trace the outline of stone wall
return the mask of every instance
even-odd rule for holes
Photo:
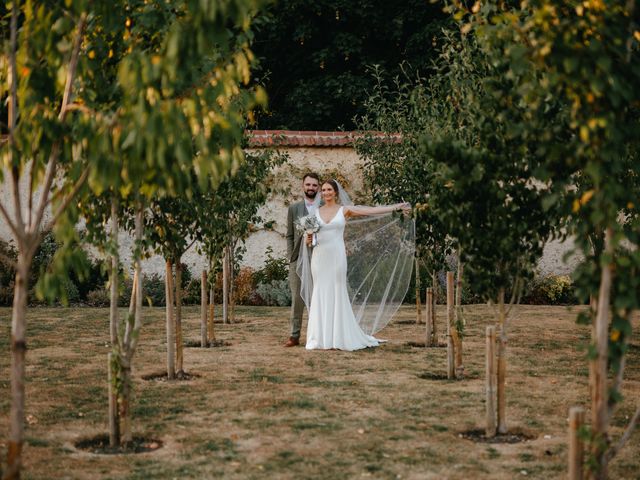
[[[346,146],[326,146],[327,140],[323,140],[322,146],[315,146],[313,138],[319,138],[316,131],[316,137],[298,135],[299,141],[289,141],[290,145],[283,145],[277,148],[288,155],[289,161],[275,171],[271,180],[278,191],[259,212],[265,221],[273,220],[273,230],[259,229],[250,235],[246,243],[246,251],[242,263],[253,268],[259,268],[264,264],[266,248],[271,247],[276,257],[283,257],[286,253],[286,228],[287,208],[289,204],[302,198],[301,185],[301,177],[305,171],[315,171],[323,178],[338,178],[356,203],[367,202],[363,191],[362,170],[362,162],[353,148]],[[575,258],[565,264],[563,257],[571,245],[571,241],[563,243],[555,241],[547,245],[539,265],[540,274],[566,274],[571,272],[576,262]],[[195,275],[204,267],[206,262],[197,252],[197,246],[193,246],[185,255],[183,260]],[[146,273],[164,274],[164,263],[161,257],[154,256],[144,262],[143,268]],[[132,240],[130,236],[123,234],[120,238],[121,246],[120,251],[122,260],[125,265],[130,264],[131,256]],[[12,211],[13,203],[6,183],[0,192],[0,200]],[[0,238],[7,240],[10,233],[7,225],[0,219]],[[346,134],[332,133],[334,138],[346,139]]]

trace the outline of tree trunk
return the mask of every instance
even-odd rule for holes
[[[201,342],[201,348],[206,348],[208,344],[207,343],[207,326],[208,328],[207,319],[207,311],[208,307],[207,302],[207,274],[206,270],[202,270],[201,277],[201,320],[200,324]]]
[[[223,263],[223,302],[223,323],[226,324],[229,322],[229,269],[228,254],[228,250],[225,246],[224,252]]]
[[[456,296],[455,300],[456,306],[456,314],[458,317],[458,322],[463,325],[465,324],[464,317],[463,319],[461,310],[462,306],[462,299],[463,277],[463,265],[460,260],[460,256],[458,254],[458,259],[456,281]]]
[[[455,344],[456,328],[454,322],[454,283],[453,272],[447,272],[447,282],[446,286],[447,300],[447,379],[455,379]]]
[[[27,282],[31,259],[26,259],[22,253],[19,256],[18,266],[15,279],[11,334],[11,395],[10,420],[10,432],[7,457],[7,469],[4,474],[4,479],[19,479],[22,465],[22,453],[24,438],[24,420],[25,390],[24,380],[25,370],[26,342],[25,336],[26,332],[26,319],[28,286]]]
[[[608,433],[609,421],[607,375],[608,359],[608,337],[610,296],[613,266],[611,262],[602,267],[597,304],[597,313],[595,319],[595,336],[592,340],[596,351],[596,357],[591,360],[591,370],[593,374],[591,406],[591,426],[592,430],[591,447],[591,453],[595,461],[595,470],[591,472],[591,477],[599,480],[606,479],[608,475],[608,460],[606,454],[608,447]],[[612,231],[609,227],[605,233],[605,239],[604,254],[613,259],[612,236]]]
[[[432,287],[428,287],[426,291],[426,332],[425,347],[429,347],[433,346],[434,342],[433,327],[432,323],[433,315],[432,311],[433,307],[433,291]]]
[[[176,329],[174,311],[174,301],[173,294],[174,290],[173,281],[173,268],[171,259],[167,259],[166,264],[165,283],[166,287],[165,292],[165,296],[166,328],[166,346],[167,368],[167,376],[169,380],[174,379],[176,371],[175,366],[175,333]]]
[[[118,202],[114,193],[111,204],[111,239],[113,244],[112,248],[111,261],[110,296],[110,335],[111,347],[115,349],[118,339],[118,326],[119,322],[118,313],[118,299],[119,275],[118,271],[119,267],[119,256],[117,247],[118,243],[118,233],[119,229],[118,218]]]
[[[216,275],[214,273],[212,281],[212,285],[209,291],[209,311],[208,320],[209,324],[208,333],[208,341],[210,345],[215,341],[214,321],[215,309],[215,293],[214,295]]]
[[[109,419],[109,441],[110,447],[115,448],[120,446],[120,433],[118,411],[118,399],[116,383],[117,373],[118,369],[115,361],[113,357],[114,353],[108,353],[108,397]]]
[[[136,350],[139,333],[142,323],[142,299],[143,295],[142,272],[142,244],[144,213],[144,206],[139,199],[136,208],[135,227],[135,236],[136,244],[134,258],[135,265],[134,274],[134,287],[132,291],[132,298],[124,343],[126,351],[123,352],[125,357],[121,371],[122,379],[122,392],[120,416],[121,423],[122,442],[126,448],[132,441],[131,420],[131,363]]]
[[[420,279],[419,264],[419,260],[417,256],[415,258],[415,284],[416,306],[416,323],[420,324],[422,320],[421,305],[421,288]]]
[[[497,345],[497,395],[498,417],[498,432],[502,434],[507,434],[506,417],[506,347],[507,343],[506,328],[506,316],[504,298],[505,300],[505,292],[503,287],[499,292],[498,304],[499,306],[499,335]]]
[[[130,432],[130,416],[129,412],[130,404],[130,387],[131,377],[130,373],[131,339],[131,335],[130,330],[134,324],[138,284],[137,277],[139,273],[135,269],[129,307],[125,329],[125,335],[122,343],[123,349],[118,357],[118,385],[119,389],[116,390],[117,399],[120,435],[120,442],[126,446],[131,439],[125,435],[125,432]]]
[[[181,257],[176,258],[176,264],[175,268],[176,272],[175,293],[175,309],[176,317],[175,315],[176,341],[176,369],[179,375],[184,375],[183,356],[184,349],[183,346],[182,314],[182,270]]]
[[[111,255],[110,282],[110,337],[112,352],[108,357],[108,406],[109,428],[109,441],[112,448],[120,447],[120,423],[118,408],[118,392],[116,384],[116,380],[118,377],[118,358],[113,358],[113,352],[120,354],[120,345],[118,339],[118,333],[119,319],[118,308],[119,294],[118,290],[119,284],[119,274],[118,235],[119,228],[118,217],[118,201],[114,193],[112,198],[111,207],[111,237],[113,249]]]
[[[462,311],[462,287],[463,265],[460,259],[460,254],[458,251],[457,262],[456,287],[455,296],[455,314],[456,334],[454,338],[455,340],[455,359],[456,377],[460,378],[464,377],[464,369],[462,353],[463,353],[463,344],[462,333],[464,322]]]
[[[494,437],[496,434],[496,380],[495,357],[496,331],[494,326],[486,326],[486,377],[485,381],[486,389],[486,422],[485,433],[486,437]]]

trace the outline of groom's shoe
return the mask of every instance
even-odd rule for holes
[[[294,337],[290,337],[286,343],[283,345],[286,347],[291,347],[298,346],[300,342],[299,343],[299,339]]]

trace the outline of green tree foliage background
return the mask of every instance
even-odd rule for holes
[[[254,77],[269,91],[269,109],[257,116],[257,127],[264,129],[329,130],[355,129],[354,116],[364,113],[364,103],[375,83],[374,78],[368,73],[371,66],[379,65],[391,76],[399,74],[403,61],[419,72],[426,72],[431,62],[435,58],[442,27],[450,21],[442,11],[442,6],[419,0],[403,0],[391,2],[383,0],[368,0],[355,2],[348,0],[325,0],[314,2],[299,0],[282,0],[270,6],[265,15],[255,21],[256,34],[253,50],[260,63]]]

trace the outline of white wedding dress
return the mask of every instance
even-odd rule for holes
[[[337,349],[350,351],[379,345],[379,340],[363,332],[357,322],[352,309],[347,288],[347,259],[343,235],[346,223],[342,206],[333,218],[326,224],[322,219],[318,209],[316,213],[321,227],[317,234],[317,244],[314,248],[311,260],[311,272],[313,280],[313,286],[307,331],[306,349]]]

